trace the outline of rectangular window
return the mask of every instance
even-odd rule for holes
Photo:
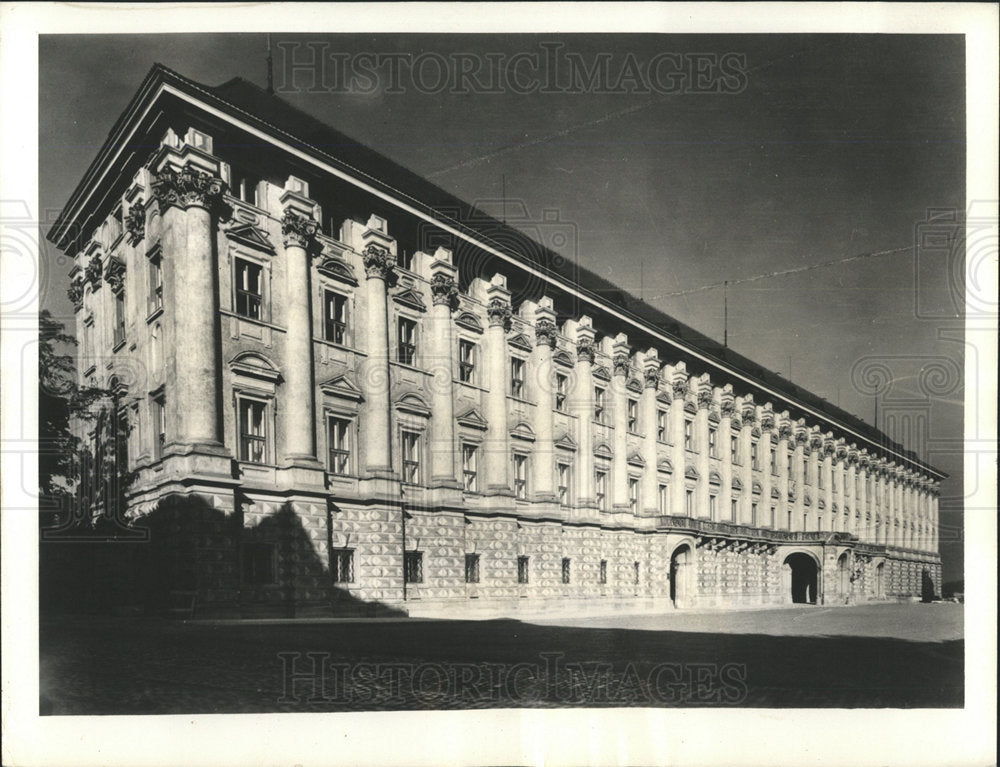
[[[685,512],[687,516],[692,517],[694,516],[694,490],[690,489],[686,489],[685,500]]]
[[[627,399],[627,430],[632,433],[637,433],[638,413],[638,401],[633,399]]]
[[[570,465],[565,463],[557,463],[557,488],[559,503],[563,506],[568,506],[570,502],[571,470]]]
[[[333,560],[331,564],[331,570],[335,582],[340,583],[354,583],[354,549],[335,549],[333,552]]]
[[[607,560],[600,560],[599,567],[599,581],[602,585],[607,583]]]
[[[420,480],[420,437],[419,433],[403,430],[401,434],[403,480],[404,484],[419,484]]]
[[[606,393],[604,388],[600,387],[595,387],[594,392],[594,421],[600,423],[604,423],[604,417],[606,402]]]
[[[821,467],[818,473],[818,489],[824,489],[824,472]]]
[[[347,343],[347,330],[348,326],[347,309],[347,297],[330,291],[325,291],[324,329],[324,339],[342,345]]]
[[[415,321],[401,316],[398,321],[398,342],[397,359],[400,363],[408,365],[414,365],[416,357],[416,349],[417,325]]]
[[[522,500],[527,499],[528,489],[528,456],[520,453],[513,453],[514,483],[515,497]]]
[[[571,560],[568,558],[563,558],[561,566],[562,582],[564,584],[570,584],[571,568]]]
[[[787,528],[785,529],[791,530],[792,528],[792,510],[788,508],[787,513]]]
[[[731,464],[736,465],[740,464],[739,455],[739,438],[736,436],[731,436],[731,444],[730,448],[731,458]]]
[[[735,523],[738,517],[738,500],[732,498],[731,503],[731,521]]]
[[[759,461],[759,456],[758,443],[755,441],[751,441],[751,465],[754,470],[760,470]]]
[[[470,383],[474,383],[475,376],[476,356],[476,343],[465,339],[459,339],[459,378],[461,382]]]
[[[350,475],[351,428],[352,423],[349,419],[331,416],[328,420],[328,470],[331,474],[340,475]]]
[[[709,494],[709,518],[714,521],[717,517],[717,496],[713,494]]]
[[[230,193],[235,197],[251,205],[258,205],[257,196],[257,189],[260,179],[247,171],[240,168],[231,166],[230,171]]]
[[[634,584],[637,585],[640,583],[640,562],[634,560],[633,564],[634,576]]]
[[[657,410],[657,440],[660,442],[666,442],[668,434],[668,415],[666,411],[662,410]]]
[[[556,372],[555,377],[556,392],[555,397],[555,407],[558,412],[566,412],[568,379],[566,375]]]
[[[751,505],[751,524],[754,528],[758,526],[758,505],[755,501]]]
[[[241,259],[236,259],[235,266],[236,275],[235,310],[238,315],[252,319],[262,320],[263,288],[263,268],[258,264]]]
[[[478,446],[474,445],[466,444],[462,446],[463,478],[463,486],[466,491],[473,492],[478,492]]]
[[[480,555],[474,553],[465,555],[465,583],[479,583],[480,579]]]
[[[709,456],[713,458],[718,458],[718,435],[716,427],[709,427],[708,438]]]
[[[268,585],[276,583],[276,548],[273,543],[244,543],[242,550],[242,582],[249,585]]]
[[[125,339],[126,324],[125,305],[125,295],[124,290],[120,290],[114,294],[114,345],[117,346],[124,343]]]
[[[151,314],[155,311],[163,307],[163,288],[162,265],[161,255],[158,253],[148,260],[149,288],[148,313]]]
[[[125,406],[117,409],[114,427],[115,445],[115,464],[119,475],[127,472],[129,465],[130,430],[129,413]]]
[[[406,583],[423,583],[423,552],[409,551],[404,553],[404,579]]]
[[[154,446],[154,455],[157,459],[162,458],[165,444],[166,424],[166,410],[165,395],[161,395],[152,399],[153,418]]]
[[[241,461],[256,463],[265,463],[267,459],[266,404],[259,401],[243,398],[239,398],[238,403],[240,436],[239,443],[239,453]]]
[[[772,505],[770,508],[770,518],[769,525],[772,529],[776,528],[776,506]]]
[[[599,470],[595,471],[595,496],[598,508],[601,510],[607,510],[607,472]]]
[[[694,442],[693,437],[693,424],[692,420],[686,418],[684,422],[684,446],[686,450],[693,450],[693,446]]]
[[[412,271],[413,265],[413,252],[408,249],[400,247],[398,248],[396,260],[397,266],[408,271]]]
[[[628,477],[628,492],[629,506],[632,513],[635,514],[638,512],[639,500],[639,490],[640,480],[635,477]]]
[[[529,557],[525,556],[517,556],[517,576],[519,584],[525,584],[529,583]]]
[[[668,485],[664,484],[659,484],[658,489],[658,511],[662,514],[668,514],[669,494]]]
[[[510,395],[517,398],[523,398],[525,377],[525,360],[515,357],[510,357]]]
[[[771,474],[776,476],[777,474],[776,450],[772,447],[770,450]]]

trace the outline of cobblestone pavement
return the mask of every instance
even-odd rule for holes
[[[828,608],[807,607],[790,609],[582,619],[442,621],[404,619],[300,622],[189,622],[142,618],[61,617],[43,619],[40,628],[41,714],[132,714],[342,711],[516,707],[651,706],[852,707],[962,707],[963,699],[962,605],[914,604]]]

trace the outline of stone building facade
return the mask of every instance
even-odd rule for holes
[[[136,526],[149,526],[156,557],[134,575],[160,592],[190,591],[202,613],[297,615],[392,611],[414,614],[524,613],[541,610],[638,610],[908,599],[940,591],[937,490],[944,475],[867,425],[753,366],[668,331],[668,317],[627,307],[589,290],[586,277],[568,280],[541,256],[496,244],[502,239],[434,209],[411,174],[362,148],[337,156],[319,127],[276,98],[238,80],[210,89],[156,66],[116,125],[49,236],[74,262],[70,292],[76,309],[81,381],[114,386],[131,435],[120,459],[139,477],[128,489],[128,514]]]

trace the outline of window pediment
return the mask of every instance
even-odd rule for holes
[[[574,363],[572,357],[566,352],[562,350],[554,352],[552,360],[556,363],[568,367],[573,367]]]
[[[627,463],[633,465],[641,467],[645,466],[645,460],[638,452],[634,452],[629,454],[627,458]]]
[[[478,430],[485,431],[488,427],[488,423],[479,410],[473,407],[464,412],[456,417],[457,423],[461,426]]]
[[[603,381],[610,381],[611,376],[607,368],[603,366],[599,366],[594,368],[592,373],[593,377]]]
[[[333,256],[325,256],[317,268],[320,273],[325,276],[354,286],[358,286],[358,281],[350,264],[343,259]]]
[[[320,388],[323,393],[330,396],[360,402],[364,399],[360,389],[354,381],[346,374],[341,374],[330,379],[320,384]]]
[[[673,472],[673,466],[669,459],[663,459],[658,462],[657,466],[658,470],[664,472],[672,474]]]
[[[400,397],[395,404],[395,408],[400,411],[424,417],[430,417],[431,413],[431,409],[420,395],[411,392]]]
[[[638,394],[642,394],[642,385],[638,380],[633,378],[634,379],[629,380],[626,386],[627,389],[632,392]]]
[[[405,288],[392,296],[393,300],[398,303],[409,308],[422,312],[426,312],[426,306],[422,294],[418,291],[412,288]]]
[[[568,432],[566,432],[554,441],[555,446],[565,449],[574,451],[578,449],[578,444]]]
[[[275,249],[266,232],[250,223],[243,223],[231,227],[225,231],[226,236],[233,241],[256,250],[261,250],[271,254],[275,253]]]
[[[530,425],[525,422],[518,422],[510,431],[510,436],[513,438],[529,441],[535,441],[535,434]]]
[[[594,455],[609,460],[613,457],[613,453],[609,446],[605,443],[599,443],[594,449]]]
[[[685,478],[690,479],[698,479],[700,476],[696,469],[693,466],[689,465],[685,469]]]
[[[233,358],[229,364],[231,370],[234,374],[271,382],[278,383],[281,379],[280,371],[269,359],[257,353],[242,353]]]
[[[482,324],[478,318],[472,313],[467,311],[461,313],[456,319],[456,324],[460,326],[476,333],[483,333],[484,329]]]
[[[531,345],[529,339],[523,334],[518,334],[511,338],[508,342],[513,347],[526,351],[531,351]]]

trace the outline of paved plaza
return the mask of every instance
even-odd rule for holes
[[[149,618],[58,617],[41,620],[41,713],[54,715],[348,711],[512,707],[650,706],[843,707],[961,707],[963,703],[963,606],[937,603],[824,608],[816,607],[574,619],[452,621],[404,619],[321,621],[171,621]]]

